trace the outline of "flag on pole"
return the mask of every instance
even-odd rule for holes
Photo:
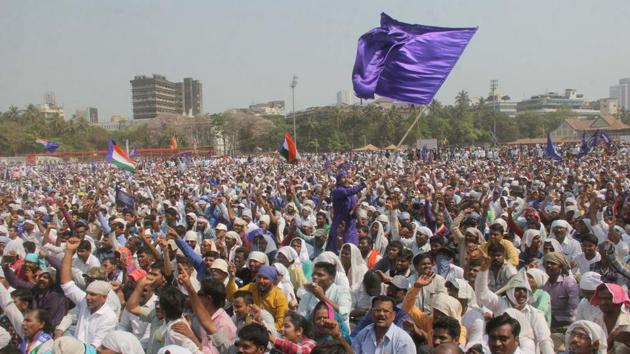
[[[429,104],[440,88],[478,28],[446,28],[403,23],[381,13],[381,26],[373,29],[359,38],[356,58],[352,77],[354,90],[358,98],[371,99],[377,95],[412,104]]]
[[[129,158],[125,152],[121,147],[117,145],[113,139],[110,139],[109,144],[108,153],[105,158],[113,165],[121,169],[131,172],[135,172],[135,162]]]
[[[59,146],[59,145],[49,140],[45,139],[38,138],[34,141],[37,143],[43,146],[46,151],[50,152],[54,152]]]
[[[577,158],[579,159],[583,157],[589,153],[591,148],[590,147],[588,142],[586,139],[586,132],[584,131],[582,135],[582,138],[579,153],[578,151]]]
[[[547,137],[547,144],[545,152],[545,156],[549,158],[553,159],[557,161],[561,161],[563,159],[562,158],[558,152],[552,141],[550,134],[548,134]]]
[[[290,163],[296,162],[299,157],[296,146],[289,132],[287,131],[284,138],[279,147],[279,153]]]
[[[115,189],[115,197],[116,205],[120,206],[129,211],[131,211],[135,210],[135,201],[132,195],[120,189],[118,185],[117,185]]]
[[[170,142],[170,149],[173,150],[177,150],[178,144],[177,145],[177,140],[175,135],[173,135]]]
[[[135,148],[134,149],[133,148],[129,154],[129,157],[132,158],[137,156],[137,152]]]
[[[600,134],[600,136],[603,142],[606,144],[610,145],[612,142],[611,138],[609,136],[605,131],[601,131]]]

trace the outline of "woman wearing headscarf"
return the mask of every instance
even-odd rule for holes
[[[385,254],[388,245],[388,241],[385,235],[384,229],[382,223],[377,220],[372,223],[370,227],[370,235],[373,241],[373,248],[381,255]]]
[[[353,292],[360,288],[365,274],[369,270],[362,257],[360,251],[356,245],[350,243],[346,243],[341,248],[340,260],[344,269],[346,275],[350,284],[350,290]]]
[[[98,350],[100,352],[106,350],[110,350],[106,353],[127,354],[138,354],[145,353],[138,339],[132,334],[128,332],[116,330],[109,333],[103,340]]]
[[[291,283],[289,271],[282,263],[277,262],[272,265],[277,271],[279,276],[275,282],[275,285],[282,290],[286,298],[289,305],[289,309],[296,309],[298,305],[298,300],[295,293],[293,284]]]
[[[519,256],[519,267],[523,267],[528,265],[535,260],[541,260],[543,256],[542,249],[542,240],[539,230],[529,229],[525,231],[521,245],[521,252]]]
[[[533,331],[536,345],[536,349],[535,353],[550,354],[554,353],[553,343],[551,339],[551,334],[549,326],[546,321],[543,312],[533,307],[529,303],[532,296],[532,291],[528,280],[524,270],[519,271],[516,275],[509,279],[508,283],[494,294],[488,287],[488,279],[490,259],[487,255],[481,254],[480,264],[481,262],[480,270],[475,279],[474,286],[478,304],[486,307],[495,314],[500,314],[509,308],[513,308],[522,312],[528,319]]]
[[[599,307],[602,313],[593,320],[609,335],[616,329],[621,326],[630,325],[630,315],[627,313],[630,308],[630,300],[626,291],[620,286],[616,284],[604,283],[597,287],[597,289],[591,300],[591,304]],[[615,343],[615,353],[624,353],[623,349],[629,350],[630,348],[621,343]],[[612,344],[610,340],[608,343],[612,349]]]
[[[579,299],[579,290],[576,279],[570,273],[571,267],[564,254],[557,252],[549,252],[543,258],[543,262],[545,271],[549,278],[543,288],[551,296],[552,318],[552,328],[561,328],[567,326],[575,320],[575,314]]]
[[[565,346],[567,354],[606,354],[608,346],[607,343],[607,336],[599,324],[586,320],[581,320],[573,323],[568,327],[565,336]]]
[[[312,246],[305,241],[304,239],[300,238],[293,238],[290,243],[290,247],[294,249],[298,253],[300,261],[302,265],[303,272],[306,279],[311,279],[312,275],[312,262],[310,256],[313,251]]]
[[[326,342],[332,339],[330,321],[336,321],[340,336],[349,344],[351,344],[350,331],[346,323],[341,315],[333,309],[331,305],[321,300],[314,308],[312,318],[314,325],[314,340],[319,344]]]
[[[252,242],[252,250],[262,252],[267,255],[267,259],[268,257],[271,262],[275,259],[278,248],[276,246],[276,242],[273,237],[268,231],[261,229],[256,230],[252,231],[253,235],[251,235],[250,242]]]
[[[543,288],[547,281],[548,277],[546,273],[539,269],[535,268],[528,268],[526,271],[530,286],[533,291],[531,305],[544,313],[547,323],[551,326],[551,300],[550,296]]]
[[[292,247],[288,246],[282,246],[278,251],[276,255],[276,261],[282,264],[288,271],[287,281],[289,281],[295,289],[301,288],[304,284],[308,282],[304,274],[301,262],[298,254]]]
[[[338,286],[344,287],[350,289],[350,284],[346,274],[343,266],[340,260],[337,255],[329,251],[325,251],[313,260],[313,264],[320,262],[324,262],[334,264],[337,270],[334,283]]]
[[[225,235],[225,255],[228,261],[233,262],[236,249],[243,245],[242,241],[239,235],[234,231],[228,231]]]

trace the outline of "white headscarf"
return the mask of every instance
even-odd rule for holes
[[[136,336],[128,332],[116,330],[109,333],[103,340],[101,345],[113,351],[123,354],[137,354],[145,352]]]
[[[248,260],[252,259],[257,261],[266,265],[269,265],[269,260],[266,254],[262,252],[258,251],[252,251],[249,253]]]
[[[175,345],[170,345],[163,347],[161,347],[157,354],[167,354],[165,353],[174,354],[191,354],[193,353],[189,350],[183,347]]]
[[[523,251],[530,247],[533,241],[536,236],[541,236],[542,238],[540,230],[532,229],[528,229],[524,232],[523,237],[523,241],[521,244],[521,248]]]
[[[568,351],[570,344],[570,335],[573,329],[578,328],[584,329],[587,333],[592,343],[599,340],[599,345],[598,349],[597,354],[607,354],[607,335],[601,327],[597,324],[591,321],[585,320],[580,320],[572,323],[568,328],[565,335],[565,346]]]
[[[335,284],[342,287],[350,288],[349,280],[346,275],[342,264],[337,255],[330,251],[325,251],[314,259],[313,264],[315,264],[319,262],[323,262],[330,263],[335,265],[337,270],[335,278]]]
[[[374,224],[378,224],[378,229],[376,238],[373,243],[373,249],[377,250],[379,254],[383,255],[386,253],[386,249],[388,245],[388,241],[386,237],[384,235],[384,229],[380,221],[374,221],[371,226],[370,229],[370,237],[371,235],[371,230]]]
[[[272,265],[278,272],[278,274],[282,276],[281,282],[277,286],[282,290],[285,295],[289,304],[297,302],[297,297],[296,297],[293,284],[291,283],[290,276],[288,269],[282,264],[277,262]]]
[[[235,244],[228,252],[228,261],[233,262],[236,249],[242,246],[242,241],[240,237],[236,232],[232,231],[228,231],[225,235],[226,240],[227,239],[229,238],[235,240]]]
[[[348,273],[346,274],[350,283],[351,290],[355,290],[361,287],[364,275],[369,270],[362,256],[360,251],[356,245],[349,243],[347,243],[342,246],[342,249],[347,246],[350,247],[351,259],[351,265]]]
[[[566,237],[569,237],[573,231],[573,229],[571,225],[565,220],[561,219],[558,219],[553,221],[550,227],[550,237],[554,238],[555,240],[556,236],[554,230],[555,227],[562,227],[567,229],[567,232]]]
[[[23,245],[23,241],[20,239],[16,239],[9,241],[6,245],[4,249],[4,254],[7,255],[11,252],[14,251],[21,258],[19,259],[24,259],[26,253],[24,248]]]
[[[310,256],[313,252],[313,247],[304,240],[305,239],[299,238],[295,238],[291,240],[292,244],[295,240],[299,240],[301,244],[300,255],[299,253],[299,258],[302,264],[307,264],[310,260]]]
[[[262,233],[260,234],[255,236],[254,240],[258,237],[263,237],[267,243],[266,248],[264,251],[265,254],[268,254],[272,252],[277,250],[277,245],[276,247],[275,241],[272,237],[272,236],[267,233]],[[258,251],[262,251],[263,250],[258,250],[258,246],[256,242],[254,242],[255,247]]]
[[[545,272],[537,268],[530,268],[526,271],[528,275],[532,276],[536,284],[537,289],[542,289],[542,288],[546,283],[549,277],[548,276]]]
[[[282,254],[286,257],[288,261],[292,263],[292,266],[295,265],[301,266],[301,260],[296,250],[289,246],[283,246],[278,249],[278,254]]]

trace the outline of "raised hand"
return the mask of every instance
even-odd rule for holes
[[[419,289],[424,287],[428,285],[432,282],[435,277],[435,273],[432,272],[428,274],[424,274],[419,276],[414,284],[414,287]]]

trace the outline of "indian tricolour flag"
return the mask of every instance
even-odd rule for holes
[[[292,163],[297,161],[299,157],[295,144],[289,132],[287,131],[283,140],[280,145],[279,150],[280,155],[286,158],[289,163]]]
[[[121,169],[131,172],[135,172],[135,161],[131,160],[122,148],[117,145],[113,139],[110,139],[108,153],[106,159],[111,162],[111,164]]]

